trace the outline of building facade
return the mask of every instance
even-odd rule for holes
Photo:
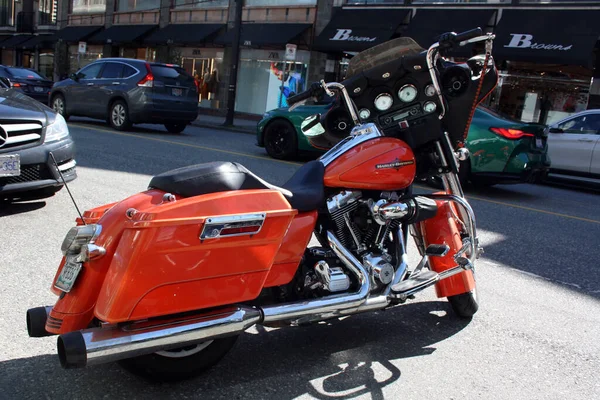
[[[478,26],[497,35],[493,54],[501,71],[499,85],[487,100],[489,106],[522,121],[548,123],[574,112],[600,106],[600,71],[598,47],[600,2],[587,0],[245,0],[242,13],[241,47],[235,110],[243,113],[260,114],[269,109],[286,105],[289,95],[304,90],[309,82],[321,79],[343,80],[349,59],[358,52],[393,38],[407,35],[425,48],[445,31],[463,31]],[[0,0],[0,44],[2,63],[38,68],[45,74],[60,79],[100,57],[120,56],[179,64],[197,79],[200,88],[199,106],[208,112],[224,113],[227,100],[236,0]],[[451,55],[457,60],[466,59],[479,49],[466,48]],[[286,44],[295,44],[296,50],[291,58],[286,57]]]

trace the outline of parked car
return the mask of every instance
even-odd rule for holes
[[[533,182],[543,178],[549,169],[550,159],[547,153],[546,134],[544,125],[524,123],[506,118],[487,108],[480,106],[476,111],[469,132],[466,144],[471,153],[470,159],[461,169],[461,178],[464,183],[470,182],[477,186],[489,186],[501,183]],[[268,154],[274,158],[285,159],[292,158],[299,152],[319,153],[323,151],[312,147],[299,128],[306,117],[319,113],[323,114],[330,108],[330,104],[302,105],[291,112],[286,108],[280,108],[267,112],[257,126],[257,146],[265,147]],[[337,126],[341,130],[349,124],[341,118]]]
[[[52,153],[66,182],[76,179],[75,146],[63,117],[52,110],[18,91],[10,88],[0,80],[0,202],[46,198],[51,196],[63,187],[63,182],[50,154]]]
[[[66,79],[55,84],[50,94],[50,103],[53,109],[67,119],[71,116],[82,116],[106,120],[114,129],[125,130],[138,123],[163,123],[170,133],[181,133],[189,123],[198,117],[198,95],[194,78],[178,65],[151,63],[141,60],[121,58],[109,58],[96,61],[86,66]]]
[[[0,78],[4,78],[8,85],[14,89],[20,91],[28,96],[45,104],[48,104],[48,96],[53,85],[53,81],[45,77],[35,70],[26,68],[0,65]]]
[[[600,184],[600,110],[588,110],[570,116],[550,125],[548,129],[548,150],[552,160],[552,166],[548,178],[553,179],[566,180],[579,183],[596,185]]]

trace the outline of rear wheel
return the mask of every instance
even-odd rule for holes
[[[477,289],[476,288],[469,292],[453,296],[448,297],[448,301],[449,301],[456,315],[460,317],[469,319],[473,317],[478,310],[479,304],[477,293]]]
[[[175,381],[192,378],[207,370],[213,366],[225,356],[234,345],[238,336],[222,338],[167,351],[162,351],[152,354],[124,360],[119,362],[123,367],[134,374],[148,378],[154,381]]]
[[[178,134],[183,132],[187,125],[187,123],[175,122],[171,122],[173,123],[165,123],[165,127],[169,133]]]
[[[294,157],[297,153],[297,134],[293,125],[285,120],[280,119],[274,121],[267,125],[264,136],[265,149],[270,156],[277,159],[288,159]]]
[[[108,117],[109,123],[114,129],[123,131],[128,129],[132,126],[129,116],[127,104],[121,100],[116,100],[111,106],[109,110],[109,115]]]
[[[66,102],[64,96],[60,94],[56,94],[52,99],[51,106],[54,111],[59,114],[62,115],[65,120],[69,120],[69,116],[66,112]]]

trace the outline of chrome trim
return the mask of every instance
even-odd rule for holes
[[[66,170],[71,169],[76,167],[76,162],[75,160],[71,160],[71,161],[65,163],[58,166],[58,168],[61,172]]]
[[[13,144],[31,141],[35,141],[40,139],[41,135],[31,133],[33,134],[29,134],[14,136],[9,136],[6,141],[5,143],[8,144]]]
[[[350,97],[347,90],[344,85],[336,82],[326,83],[321,79],[321,84],[324,86],[326,91],[332,88],[339,90],[342,94],[346,108],[348,111],[353,121],[354,125],[360,125],[360,120],[358,117],[358,111],[355,104]]]
[[[360,199],[362,195],[362,191],[342,191],[342,192],[328,199],[327,200],[327,208],[330,213],[334,213],[339,210],[343,208],[347,205],[351,203],[356,202]]]
[[[333,316],[338,316],[342,314],[351,314],[357,311],[362,304],[367,300],[370,290],[370,279],[365,269],[358,259],[348,250],[343,246],[333,233],[327,231],[327,238],[331,248],[344,265],[354,276],[358,280],[360,287],[356,292],[349,294],[334,295],[322,298],[279,305],[274,305],[263,307],[264,324],[280,322],[287,322],[293,324],[298,323],[299,318],[303,321],[316,321]]]
[[[199,343],[210,340],[239,334],[255,324],[260,322],[261,314],[259,310],[245,306],[236,306],[215,311],[206,314],[174,319],[167,321],[162,320],[139,322],[131,324],[88,329],[64,334],[59,336],[59,357],[63,367],[80,367],[105,363]],[[74,336],[79,336],[78,342],[83,343],[83,349],[65,346],[66,343],[73,343]],[[83,350],[87,356],[82,360],[81,354],[76,354],[76,350]]]
[[[79,261],[84,262],[97,259],[105,255],[106,251],[104,247],[96,245],[92,243],[88,243],[90,244],[83,245],[82,248]]]
[[[393,105],[394,104],[393,95],[390,94],[386,92],[378,95],[376,97],[373,102],[373,104],[378,111],[386,111],[390,109]],[[388,108],[384,109],[380,109],[377,105],[377,101],[380,97],[384,97],[382,96],[389,96],[392,101],[392,102]]]
[[[42,125],[38,123],[23,123],[21,124],[3,124],[2,127],[7,133],[23,131],[31,130],[42,129]]]
[[[410,103],[414,101],[415,101],[418,96],[418,90],[415,85],[411,84],[405,84],[398,90],[397,95],[398,99],[403,103]],[[400,96],[400,92],[407,87],[411,87],[415,89],[416,93],[416,95],[414,99],[409,101],[404,101]]]
[[[165,202],[172,202],[176,201],[176,197],[173,194],[169,193],[165,193],[163,196],[162,201]]]
[[[80,251],[82,246],[86,244],[93,243],[96,238],[102,233],[102,226],[98,224],[90,224],[77,226],[70,229],[64,239],[61,245],[61,251],[65,256],[73,246],[78,246],[76,254]]]
[[[380,131],[374,123],[368,123],[363,125],[355,126],[352,130],[351,135],[345,138],[319,158],[320,162],[326,167],[342,155],[351,149],[363,143],[375,138],[383,136]]]
[[[207,219],[203,227],[200,237],[201,240],[212,239],[223,237],[229,237],[258,234],[261,230],[266,216],[263,212],[258,214],[252,214],[234,215],[218,217],[212,217]],[[230,234],[222,235],[221,233],[223,229],[249,227],[254,227],[254,226],[258,227],[258,231],[247,233]]]
[[[388,203],[382,206],[377,209],[379,216],[385,220],[398,219],[404,218],[411,213],[412,209],[411,205],[407,202],[397,202],[393,203]]]

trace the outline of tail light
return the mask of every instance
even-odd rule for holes
[[[530,133],[528,133],[518,129],[504,128],[499,128],[493,127],[489,129],[494,133],[499,135],[507,139],[515,140],[524,137],[534,137],[534,135]]]
[[[145,64],[147,72],[143,79],[139,81],[137,85],[141,87],[153,87],[154,85],[154,77],[152,73],[150,65],[147,63]]]
[[[23,84],[16,82],[18,83],[15,83],[11,82],[11,87],[15,88],[19,88],[24,86]]]

